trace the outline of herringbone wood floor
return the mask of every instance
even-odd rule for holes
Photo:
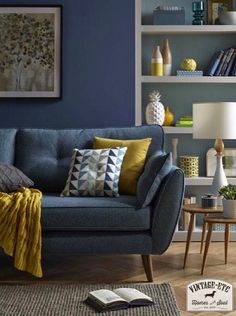
[[[0,261],[0,282],[58,282],[100,283],[117,283],[146,282],[146,279],[140,256],[134,255],[112,256],[100,256],[52,255],[46,255],[43,261],[44,277],[42,280],[38,280],[25,273],[17,271],[12,267],[12,260],[1,254]],[[170,282],[175,292],[178,304],[181,310],[181,315],[185,316],[195,314],[186,311],[185,289],[187,284],[193,281],[204,278],[218,278],[232,283],[236,288],[236,242],[231,242],[229,246],[229,253],[228,264],[224,266],[224,260],[223,243],[219,242],[211,243],[205,272],[203,278],[200,274],[200,270],[202,257],[199,253],[199,243],[192,243],[190,247],[190,253],[185,271],[182,269],[185,245],[185,243],[180,243],[174,242],[165,254],[161,256],[153,256],[154,275],[156,283]],[[236,316],[236,311],[224,314],[215,312],[210,313],[210,315],[218,316],[223,315]],[[198,315],[205,316],[207,313],[194,313]]]

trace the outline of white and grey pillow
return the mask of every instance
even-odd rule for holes
[[[118,148],[99,149],[93,150],[95,149],[74,149],[71,162],[68,178],[64,189],[60,196],[106,196],[115,197],[119,195],[118,186],[121,167],[127,148],[128,147],[116,147]]]

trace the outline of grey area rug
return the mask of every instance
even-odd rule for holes
[[[160,316],[175,316],[180,314],[173,291],[170,285],[166,283],[162,284],[116,284],[112,285],[102,284],[86,285],[64,284],[55,284],[50,285],[46,284],[16,285],[0,285],[0,316],[6,316],[72,316],[108,315],[111,316],[149,316],[153,315]],[[101,313],[94,312],[94,309],[83,302],[87,297],[89,291],[104,288],[113,290],[120,287],[129,287],[137,289],[152,297],[155,301],[155,305],[131,308],[124,310]]]

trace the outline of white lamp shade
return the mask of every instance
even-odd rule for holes
[[[193,138],[202,139],[214,139],[218,138],[223,139],[236,139],[236,102],[214,102],[210,103],[193,103]]]

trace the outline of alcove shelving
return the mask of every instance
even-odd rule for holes
[[[192,115],[192,103],[196,102],[219,101],[236,101],[236,77],[211,77],[207,76],[187,77],[179,77],[175,75],[180,63],[183,59],[188,57],[193,58],[197,61],[198,69],[205,71],[213,54],[218,50],[230,47],[235,46],[236,25],[203,25],[201,26],[191,25],[192,14],[191,9],[191,3],[187,0],[164,1],[144,0],[136,0],[136,98],[135,119],[136,125],[146,124],[145,117],[145,108],[148,102],[148,94],[153,90],[159,90],[162,96],[161,102],[166,106],[170,106],[171,110],[174,114],[176,122],[182,115]],[[198,178],[186,178],[186,191],[196,194],[198,203],[200,200],[200,196],[209,192],[209,187],[212,182],[212,178],[206,177],[206,153],[209,148],[213,147],[213,140],[193,140],[192,135],[193,129],[172,126],[164,127],[164,131],[166,136],[166,151],[172,151],[171,138],[178,138],[178,155],[192,155],[199,156],[199,166],[200,172]],[[157,45],[162,46],[164,38],[169,38],[173,62],[172,75],[159,77],[150,75],[150,66],[153,48]],[[185,6],[186,10],[186,25],[152,25],[152,12],[159,5],[173,5]],[[175,240],[186,240],[186,231],[177,231],[175,235]],[[226,148],[236,148],[236,141],[225,141]],[[214,240],[219,240],[223,238],[223,232],[216,232],[213,236]],[[193,239],[200,240],[200,233],[197,229],[193,235]],[[230,178],[229,182],[236,185],[236,178]],[[236,241],[236,232],[233,232],[232,237]]]

